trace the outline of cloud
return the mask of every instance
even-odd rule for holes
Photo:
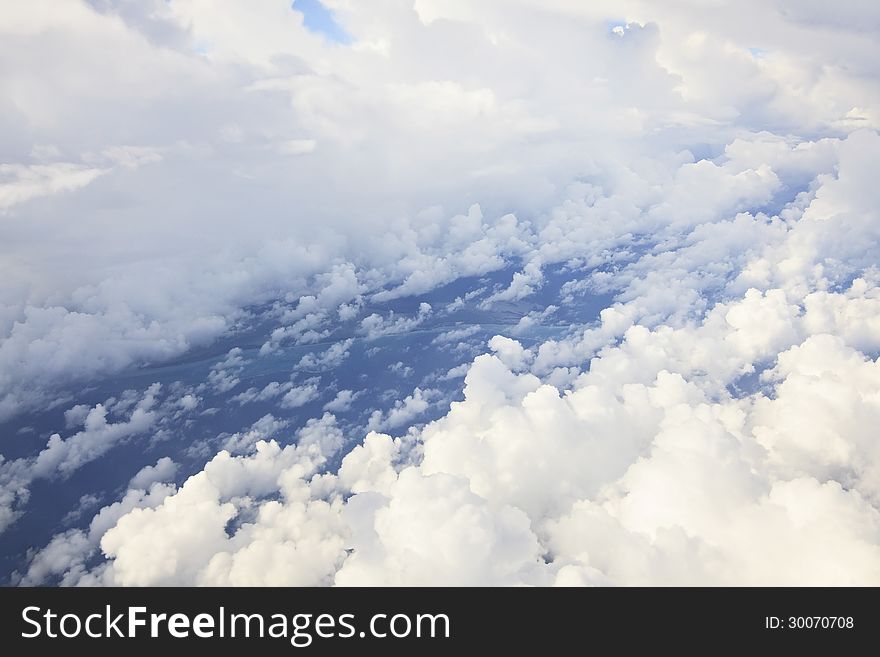
[[[402,361],[397,361],[389,366],[388,369],[396,375],[402,378],[407,378],[413,374],[414,370],[413,368],[407,365]]]
[[[491,353],[476,357],[466,373],[463,401],[454,401],[446,415],[397,439],[371,432],[333,475],[293,459],[293,448],[265,447],[235,467],[267,469],[257,522],[230,538],[218,530],[247,508],[237,501],[213,487],[201,521],[211,523],[217,538],[198,545],[176,538],[167,550],[201,550],[170,572],[155,564],[135,577],[135,565],[153,557],[134,552],[144,531],[160,531],[137,512],[106,535],[109,582],[265,582],[248,559],[257,552],[284,581],[347,584],[796,584],[850,584],[880,579],[880,516],[874,507],[880,491],[871,427],[877,423],[878,362],[860,349],[877,351],[870,312],[880,277],[861,259],[836,260],[845,243],[815,237],[828,221],[868,231],[874,213],[843,162],[838,178],[821,178],[807,199],[795,199],[785,210],[786,224],[736,218],[733,222],[755,227],[733,257],[722,256],[729,267],[713,284],[719,299],[706,305],[699,296],[669,297],[665,290],[681,271],[693,271],[701,259],[732,249],[727,223],[683,228],[688,233],[617,271],[605,284],[621,289],[620,302],[602,312],[598,323],[533,350],[503,335],[490,340]],[[369,428],[407,427],[428,407],[430,394],[417,389],[387,412],[374,412]],[[297,542],[266,542],[289,512],[310,529]],[[547,381],[561,367],[581,367],[562,389]],[[196,480],[214,477],[210,465]],[[180,504],[189,507],[188,495],[176,494]],[[748,376],[756,377],[756,385],[743,387]],[[328,454],[342,441],[330,439]]]
[[[29,485],[36,479],[65,479],[85,464],[96,460],[121,443],[134,437],[144,434],[158,426],[167,412],[159,404],[160,384],[152,384],[140,395],[133,392],[129,400],[116,400],[112,398],[96,405],[86,413],[76,407],[73,414],[65,413],[66,423],[71,424],[75,421],[82,423],[82,429],[64,439],[59,433],[53,433],[42,450],[32,458],[25,457],[14,460],[0,460],[0,533],[19,517],[29,498]],[[127,413],[128,418],[117,422],[107,421],[111,411],[115,414]]]
[[[37,164],[28,166],[8,164],[0,164],[0,211],[7,210],[16,205],[34,198],[75,190],[87,185],[99,176],[105,174],[106,170],[69,163],[58,163],[56,164]]]
[[[430,407],[430,400],[438,395],[439,391],[432,389],[423,389],[416,387],[411,394],[401,400],[397,400],[392,408],[385,412],[378,410],[373,411],[368,422],[368,428],[373,431],[392,429],[411,422],[425,412]]]
[[[402,441],[381,433],[369,432],[361,444],[356,445],[344,458],[338,473],[340,484],[355,494],[373,491],[385,495],[389,494],[393,485],[397,479],[396,465],[400,462]]]
[[[535,327],[540,325],[542,321],[550,317],[558,311],[559,307],[552,304],[540,311],[532,311],[522,316],[511,330],[512,333],[518,335],[527,333]],[[568,296],[572,291],[575,288],[567,283],[563,285],[561,292],[564,296],[563,301],[568,300]]]
[[[522,511],[508,507],[495,511],[488,508],[486,501],[470,491],[465,480],[442,474],[423,476],[415,469],[404,470],[390,488],[387,503],[375,508],[380,500],[362,493],[346,508],[349,515],[358,517],[351,524],[356,528],[352,541],[355,551],[336,575],[335,582],[342,586],[413,584],[446,586],[467,583],[471,585],[512,585],[522,581],[540,568],[540,546],[529,526],[529,520]]]
[[[444,374],[439,377],[439,380],[451,380],[457,378],[464,377],[469,369],[469,363],[463,363],[455,367],[451,368]]]
[[[18,584],[24,586],[33,586],[44,585],[54,580],[61,585],[86,584],[101,584],[100,569],[98,573],[88,571],[87,561],[97,552],[99,538],[122,517],[132,510],[138,508],[150,508],[156,506],[175,490],[173,486],[154,482],[147,491],[140,489],[129,489],[120,501],[104,507],[94,516],[86,530],[72,529],[55,535],[47,545],[36,553],[31,560],[26,573],[18,580]]]
[[[65,419],[65,428],[73,428],[77,426],[81,426],[85,421],[91,409],[87,404],[78,404],[65,411],[64,415]]]
[[[478,325],[470,325],[459,328],[450,329],[439,334],[432,341],[433,344],[442,344],[458,342],[471,336],[480,331],[481,327]]]
[[[191,411],[195,409],[200,403],[200,398],[192,394],[187,394],[179,399],[178,404],[182,410],[187,411]]]
[[[341,437],[331,414],[319,420],[311,421],[299,433],[299,443],[282,448],[275,442],[259,441],[253,455],[234,457],[223,451],[207,464],[205,470],[188,479],[177,493],[156,507],[135,509],[120,520],[101,540],[101,549],[113,558],[113,568],[104,574],[106,581],[122,585],[153,584],[187,581],[194,584],[249,583],[304,585],[325,583],[345,554],[339,512],[340,502],[309,499],[309,486],[300,478],[312,474],[341,443]],[[260,503],[253,523],[242,524],[231,538],[224,529],[240,508],[246,508],[248,497],[264,496],[280,484],[284,489],[280,500]]]
[[[609,5],[484,3],[479,9],[392,5],[369,11],[349,5],[335,7],[334,19],[351,38],[350,44],[330,43],[311,32],[298,11],[280,3],[257,9],[230,1],[216,11],[187,0],[166,3],[82,3],[51,13],[43,0],[15,10],[3,24],[6,61],[16,61],[1,92],[14,109],[4,130],[6,208],[0,312],[0,416],[7,417],[42,406],[57,390],[138,364],[174,358],[234,327],[246,307],[283,300],[295,309],[267,343],[269,352],[285,340],[319,341],[338,312],[354,321],[359,295],[384,300],[423,293],[460,277],[486,274],[522,259],[523,267],[503,294],[522,299],[541,284],[532,262],[550,263],[615,246],[666,221],[684,226],[762,203],[790,184],[771,151],[791,135],[827,134],[831,139],[871,125],[878,101],[872,89],[876,44],[849,18],[830,32],[816,27],[816,11],[775,13],[762,6],[722,3],[716,12],[684,12],[633,1],[623,37],[608,34]],[[700,149],[714,155],[727,145],[737,151],[729,163],[693,156]],[[757,63],[747,50],[757,38],[767,54]],[[572,185],[589,187],[593,205],[571,193]],[[516,83],[505,71],[520,70]],[[649,221],[636,224],[641,209]]]
[[[323,409],[334,413],[345,412],[351,409],[353,402],[363,395],[365,391],[361,390],[356,392],[348,389],[344,389],[337,392],[335,397],[324,405]]]
[[[215,392],[220,393],[227,392],[237,386],[240,381],[238,377],[248,360],[243,357],[241,348],[234,346],[228,353],[225,359],[215,364],[211,369],[208,376],[208,383]]]
[[[131,435],[142,433],[153,426],[157,414],[152,410],[160,385],[155,384],[149,388],[133,410],[128,421],[110,424],[107,420],[108,410],[101,404],[97,404],[84,419],[83,430],[66,439],[62,439],[59,434],[52,434],[45,448],[38,454],[33,465],[33,474],[37,477],[47,477],[57,474],[63,476],[68,475],[82,465],[99,457],[115,443]]]
[[[303,385],[294,387],[287,392],[281,399],[281,406],[288,409],[297,408],[303,406],[319,397],[319,391],[316,383],[309,383]]]
[[[321,372],[344,365],[357,339],[372,340],[417,331],[435,317],[479,304],[500,316],[488,349],[440,378],[464,377],[464,389],[441,418],[420,423],[446,393],[418,387],[388,408],[368,408],[368,436],[344,456],[342,431],[329,413],[298,429],[268,414],[244,430],[189,446],[186,458],[224,447],[178,489],[160,482],[129,491],[84,528],[62,531],[33,556],[22,583],[96,584],[859,584],[880,582],[877,455],[868,427],[877,425],[878,161],[876,13],[748,2],[676,5],[629,1],[624,26],[608,29],[620,6],[605,2],[333,3],[334,19],[351,41],[335,44],[312,32],[289,2],[58,3],[18,3],[0,27],[2,82],[4,163],[0,166],[0,422],[64,402],[66,434],[54,433],[41,453],[0,462],[0,529],[24,511],[33,478],[62,479],[124,441],[169,430],[168,418],[197,411],[204,393],[298,407],[319,397],[316,381],[237,390],[248,362],[239,346],[214,363],[201,387],[122,393],[101,403],[78,404],[79,391],[129,368],[162,363],[249,327],[268,327],[260,357],[277,358],[294,344],[300,371]],[[549,341],[532,330],[552,314],[567,323],[588,293],[613,299],[600,313]],[[325,408],[342,413],[361,391],[343,389]],[[422,305],[403,312],[395,303],[409,296]],[[159,462],[138,483],[158,477]]]
[[[136,474],[129,482],[129,488],[133,489],[148,490],[153,483],[170,481],[174,477],[179,467],[180,466],[169,457],[162,457],[156,461],[156,465],[148,465],[141,469]]]
[[[246,429],[225,437],[222,443],[223,449],[233,454],[251,452],[257,442],[270,440],[276,438],[289,424],[288,420],[275,418],[272,414],[266,414],[257,420]]]
[[[488,345],[492,351],[496,353],[500,360],[505,363],[508,367],[515,371],[525,369],[533,357],[532,353],[524,349],[520,343],[504,336],[496,335],[489,341]]]
[[[543,283],[543,274],[540,261],[531,261],[524,268],[522,272],[516,272],[513,277],[508,287],[492,295],[482,302],[482,306],[488,308],[494,303],[506,301],[517,301],[527,297],[535,293],[540,288]]]
[[[422,302],[416,315],[412,317],[395,317],[394,311],[389,311],[388,317],[383,317],[376,313],[367,316],[361,322],[361,330],[368,340],[374,340],[380,337],[408,332],[414,329],[425,321],[432,313],[432,308],[430,304]]]
[[[241,405],[259,401],[267,401],[273,399],[290,390],[294,385],[290,382],[280,382],[274,381],[267,384],[261,389],[254,387],[248,388],[247,390],[232,397],[232,400],[237,402]]]
[[[317,355],[313,353],[307,354],[301,358],[297,366],[299,369],[309,371],[323,371],[339,367],[348,357],[350,353],[350,349],[354,340],[350,338],[333,344],[323,352]]]

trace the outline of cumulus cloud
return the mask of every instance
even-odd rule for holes
[[[141,469],[136,474],[129,482],[129,488],[133,489],[148,490],[153,483],[162,482],[166,482],[172,480],[178,469],[178,464],[168,457],[162,457],[153,465],[148,465]]]
[[[289,425],[289,421],[277,418],[270,414],[266,414],[254,422],[245,430],[224,437],[222,444],[223,449],[233,454],[251,452],[257,442],[271,440],[277,438],[281,431]]]
[[[345,412],[350,409],[354,401],[363,395],[365,391],[361,390],[356,392],[348,389],[344,389],[337,392],[336,396],[330,401],[325,404],[323,408],[325,411],[329,411],[333,413]]]
[[[508,367],[515,371],[524,369],[533,358],[533,354],[529,351],[523,348],[519,342],[503,336],[496,335],[489,341],[488,345],[491,350],[496,353],[500,360],[505,363]]]
[[[412,330],[424,322],[432,314],[432,308],[430,304],[422,302],[416,315],[411,317],[397,317],[392,310],[385,318],[375,312],[361,320],[361,330],[370,341],[383,336],[404,333]]]
[[[11,11],[4,22],[5,97],[16,110],[6,124],[2,187],[5,211],[0,308],[0,416],[9,417],[46,402],[53,390],[136,364],[171,359],[235,326],[245,306],[284,300],[280,330],[265,344],[267,354],[287,340],[323,341],[334,317],[356,320],[364,294],[386,300],[425,292],[445,282],[498,270],[513,259],[524,263],[501,297],[522,298],[541,286],[541,267],[585,252],[584,245],[614,237],[584,218],[602,212],[619,238],[653,229],[631,221],[642,207],[653,221],[687,225],[763,203],[790,183],[768,152],[748,163],[685,159],[701,148],[712,153],[758,134],[842,134],[872,126],[878,102],[872,81],[877,44],[851,19],[837,26],[852,36],[842,40],[816,25],[817,12],[774,12],[750,3],[722,3],[713,11],[682,12],[657,3],[631,2],[621,35],[609,35],[606,18],[620,10],[604,3],[521,3],[513,8],[494,0],[470,10],[426,2],[365,10],[349,3],[333,8],[351,43],[332,45],[310,32],[290,3],[256,8],[229,1],[219,13],[190,0],[146,4],[91,2],[50,11],[44,0]],[[555,206],[559,215],[580,202],[571,183],[589,187],[596,202],[564,225],[541,216]],[[113,231],[107,231],[109,206],[97,199],[115,198]],[[747,50],[755,39],[763,41],[760,62]],[[515,83],[505,71],[521,71]]]
[[[651,251],[607,281],[625,292],[618,303],[602,312],[599,323],[560,341],[545,342],[533,351],[502,335],[489,341],[494,354],[479,355],[467,370],[463,401],[453,402],[447,415],[399,439],[373,432],[344,458],[335,476],[291,458],[293,449],[305,457],[308,439],[294,447],[261,447],[237,467],[256,468],[270,452],[273,482],[262,491],[281,491],[282,501],[261,501],[257,519],[230,538],[221,532],[201,547],[181,536],[164,550],[202,550],[197,561],[188,556],[173,574],[138,549],[145,531],[159,531],[148,512],[132,512],[101,543],[110,559],[102,575],[110,582],[261,582],[262,575],[247,569],[253,550],[266,559],[293,559],[277,576],[293,582],[352,584],[729,584],[864,583],[880,579],[880,516],[875,507],[880,491],[871,427],[877,424],[878,362],[870,355],[880,347],[871,329],[878,276],[857,260],[835,261],[841,242],[818,242],[812,234],[818,216],[864,231],[875,219],[861,196],[831,194],[850,182],[844,165],[839,176],[821,181],[806,202],[795,199],[786,210],[789,220],[769,233],[755,231],[741,258],[715,284],[721,298],[708,306],[692,296],[689,307],[663,293],[686,261],[730,242],[726,231],[696,227],[661,259]],[[387,412],[373,413],[371,430],[408,426],[428,406],[428,395],[418,389]],[[199,520],[219,529],[246,507],[208,485],[198,498],[212,500]],[[279,518],[292,514],[308,529],[291,547]],[[583,367],[564,389],[550,383],[548,373],[565,366]],[[178,518],[194,503],[181,490],[161,507]],[[221,453],[196,479],[215,478],[212,465],[231,459]],[[757,376],[760,385],[744,392],[738,386],[744,376]],[[790,258],[796,252],[813,261],[812,268]],[[762,282],[747,272],[768,271]],[[132,575],[144,559],[150,567]],[[330,438],[329,451],[342,441]]]
[[[112,423],[107,422],[108,410],[101,404],[96,405],[84,419],[83,430],[66,439],[62,439],[59,434],[53,434],[45,447],[37,456],[33,466],[33,474],[38,477],[46,477],[53,474],[68,475],[83,464],[99,457],[116,442],[134,434],[142,433],[152,426],[156,416],[152,409],[160,386],[156,384],[147,390],[146,395],[137,405],[126,422]]]
[[[203,470],[186,481],[178,492],[154,508],[138,508],[125,516],[101,540],[102,551],[114,556],[113,567],[103,572],[104,580],[127,586],[185,581],[195,584],[222,584],[250,583],[302,585],[326,583],[345,554],[338,500],[313,499],[303,478],[313,474],[326,458],[341,446],[341,435],[331,414],[311,421],[300,431],[297,444],[281,448],[276,442],[259,441],[252,455],[235,457],[221,451]],[[251,504],[249,500],[264,496],[281,485],[283,489],[281,500],[260,502],[253,522],[242,524],[231,538],[225,531],[226,523]]]
[[[559,310],[558,306],[552,304],[540,311],[532,311],[522,316],[511,330],[512,333],[516,335],[525,334],[536,327],[541,325],[543,321],[549,318]],[[563,301],[566,301],[573,288],[568,282],[562,286],[561,293],[563,295]]]
[[[412,375],[414,371],[414,369],[402,361],[397,361],[389,366],[389,370],[399,377],[406,378]]]
[[[225,359],[215,364],[211,369],[208,376],[208,383],[214,391],[220,393],[227,392],[237,386],[240,381],[238,377],[247,361],[242,355],[242,350],[238,347],[234,347],[228,353]]]
[[[448,370],[443,374],[439,376],[439,380],[450,380],[463,377],[465,376],[469,368],[469,363],[463,363],[459,365]]]
[[[508,507],[490,511],[485,500],[470,491],[466,480],[443,474],[424,476],[414,468],[401,473],[389,490],[389,499],[373,498],[362,492],[348,507],[349,514],[361,516],[352,522],[355,532],[352,541],[354,552],[337,574],[335,580],[339,585],[396,585],[417,583],[425,585],[513,585],[530,578],[540,569],[540,545],[529,527],[529,520],[521,510]]]
[[[86,584],[101,584],[96,573],[89,571],[87,561],[97,552],[99,539],[121,518],[133,509],[154,507],[175,491],[174,485],[154,483],[146,490],[134,488],[128,490],[120,500],[102,508],[92,519],[86,530],[72,529],[55,535],[50,542],[33,556],[25,574],[18,579],[19,584],[25,586],[35,586],[53,582],[63,585]]]
[[[211,365],[205,383],[160,400],[158,388],[79,405],[78,386],[124,370],[166,361],[247,326],[269,326],[257,363],[294,349],[296,369],[317,373],[344,365],[354,344],[411,332],[471,304],[499,315],[488,350],[438,378],[464,377],[463,397],[440,409],[441,392],[421,387],[386,408],[369,408],[366,438],[342,456],[343,434],[330,412],[297,427],[271,416],[208,444],[219,451],[178,488],[166,483],[174,463],[159,461],[134,476],[129,490],[84,527],[60,533],[34,554],[20,582],[79,584],[867,584],[880,582],[880,472],[871,427],[878,425],[879,196],[875,179],[880,153],[875,13],[747,3],[626,3],[627,23],[608,29],[620,6],[606,2],[333,3],[350,43],[332,44],[310,32],[290,3],[224,3],[222,11],[199,2],[53,3],[42,0],[16,5],[0,26],[4,161],[0,166],[0,422],[56,402],[66,404],[65,429],[30,457],[0,461],[0,529],[23,512],[33,478],[61,479],[123,441],[164,429],[163,418],[198,410],[203,396],[231,393],[238,404],[275,399],[293,409],[319,399],[318,382],[276,382],[238,392],[248,360],[239,346]],[[590,293],[613,299],[596,320],[536,341],[535,327],[583,302]],[[470,289],[454,289],[439,312],[419,296],[465,278]],[[455,326],[439,334],[435,347],[467,339],[475,329]],[[345,412],[361,391],[344,389],[324,408]],[[416,311],[373,307],[408,297],[422,303]],[[432,404],[442,417],[422,425]]]
[[[438,391],[433,389],[423,389],[416,387],[411,394],[401,400],[397,400],[392,408],[384,412],[377,410],[373,411],[368,422],[368,429],[375,431],[393,429],[411,422],[422,414],[429,408],[431,399],[437,396]]]
[[[267,384],[262,388],[251,387],[243,392],[233,396],[232,400],[237,402],[242,405],[259,401],[268,401],[288,391],[294,385],[290,382],[280,382],[274,381]]]
[[[29,485],[36,479],[64,479],[84,465],[99,458],[119,444],[135,436],[142,435],[157,426],[167,413],[160,405],[158,398],[161,388],[160,384],[152,384],[140,395],[133,393],[128,400],[109,399],[84,412],[80,407],[74,407],[75,413],[65,413],[66,423],[75,425],[81,423],[82,429],[63,439],[60,433],[53,433],[42,450],[32,458],[25,457],[9,461],[0,459],[0,533],[22,513],[22,508],[29,500]],[[115,422],[108,420],[111,410],[115,413],[126,413],[129,417]]]
[[[480,325],[470,325],[459,328],[455,328],[444,331],[437,335],[432,342],[435,344],[440,344],[455,343],[472,336],[481,330]]]
[[[298,368],[307,371],[322,371],[337,368],[349,357],[351,347],[354,340],[350,338],[345,340],[335,343],[320,354],[311,353],[306,355],[301,358],[298,364]]]
[[[178,404],[183,411],[191,411],[195,409],[200,403],[200,399],[196,395],[190,394],[186,394],[178,400]]]
[[[291,388],[281,399],[281,407],[290,409],[301,407],[319,397],[319,391],[317,383],[312,382]]]
[[[518,301],[535,293],[542,285],[544,276],[541,267],[541,262],[538,260],[532,260],[524,268],[522,272],[516,272],[507,288],[495,293],[482,302],[483,307],[490,307],[493,303],[505,301]]]

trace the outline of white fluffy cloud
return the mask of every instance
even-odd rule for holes
[[[301,358],[298,364],[298,368],[307,371],[321,371],[338,367],[347,359],[350,353],[350,348],[354,340],[350,338],[345,340],[335,343],[320,354],[311,353],[306,355]]]
[[[287,420],[275,418],[272,414],[266,414],[254,422],[246,430],[234,433],[224,438],[222,445],[223,449],[233,454],[250,452],[258,442],[271,440],[277,437],[289,424]]]
[[[467,369],[462,400],[421,429],[418,422],[439,394],[423,387],[368,416],[369,435],[330,473],[325,469],[345,441],[330,413],[297,429],[269,415],[223,440],[224,449],[177,489],[162,482],[174,471],[162,460],[136,476],[124,497],[100,512],[88,530],[62,532],[34,557],[22,581],[94,584],[477,584],[880,583],[880,471],[871,429],[879,420],[880,190],[874,180],[880,156],[877,14],[854,2],[831,14],[814,3],[518,2],[361,3],[326,0],[352,42],[338,45],[309,32],[291,2],[37,2],[11,6],[0,26],[0,141],[0,421],[45,406],[76,385],[138,364],[162,362],[252,320],[255,307],[277,324],[255,359],[269,357],[287,345],[327,344],[337,322],[367,341],[417,329],[441,313],[423,301],[417,312],[376,312],[369,305],[422,294],[443,284],[515,266],[517,271],[499,285],[481,282],[453,303],[525,308],[511,336],[497,335]],[[115,417],[108,404],[73,406],[64,417],[71,435],[54,434],[38,456],[0,462],[0,529],[20,513],[34,477],[61,477],[161,422],[157,389],[148,389]],[[234,347],[207,375],[211,391],[298,408],[320,396],[317,382],[276,383],[240,391],[244,352]],[[614,295],[597,322],[535,345],[522,337],[551,315],[593,293]],[[345,338],[301,356],[296,368],[319,374],[347,360],[355,338]],[[343,389],[324,409],[342,413],[360,392]],[[194,411],[201,400],[192,391],[174,400],[174,413]],[[557,299],[547,289],[550,269],[570,275]],[[437,340],[466,339],[468,328],[455,327]],[[289,446],[271,440],[283,431],[296,438]],[[99,548],[106,561],[86,567]]]
[[[261,501],[255,514],[230,491],[221,494],[190,482],[162,507],[177,518],[189,511],[188,485],[199,494],[200,522],[214,523],[216,538],[199,546],[152,524],[152,511],[132,511],[101,543],[110,560],[101,575],[114,583],[207,582],[266,582],[261,573],[249,570],[252,551],[274,564],[283,556],[291,565],[272,570],[282,581],[301,583],[376,584],[853,584],[880,581],[880,471],[871,429],[879,419],[880,370],[873,356],[880,346],[871,329],[879,276],[856,262],[830,267],[841,244],[810,241],[813,266],[789,268],[776,255],[796,253],[817,214],[859,229],[877,220],[860,195],[874,193],[859,187],[827,204],[835,187],[850,185],[843,164],[838,177],[821,180],[807,201],[794,200],[769,242],[759,230],[720,283],[723,299],[705,308],[696,300],[683,310],[680,299],[662,301],[665,281],[677,275],[684,259],[699,257],[697,244],[710,252],[729,241],[726,231],[693,228],[671,257],[642,256],[639,265],[620,271],[616,284],[638,292],[603,312],[600,323],[563,341],[544,343],[535,353],[500,335],[489,342],[495,354],[477,356],[467,372],[463,401],[453,403],[448,415],[398,439],[373,432],[344,458],[336,476],[282,455],[304,447],[263,447],[241,461],[241,468],[255,468],[271,454],[273,484],[263,490],[281,491],[282,501]],[[202,550],[200,559],[184,562],[172,576],[144,549],[157,530],[172,545],[162,550]],[[541,375],[565,364],[583,368],[566,390],[544,382]],[[376,415],[376,426],[406,426],[412,419],[390,422],[395,410],[404,415],[417,400],[419,389],[389,413]],[[764,284],[739,291],[746,271],[769,270]],[[216,532],[241,513],[248,518],[232,538]],[[303,532],[290,539],[282,519],[295,516]],[[213,466],[230,458],[221,454],[195,480],[216,479]],[[741,378],[758,375],[755,389],[740,392]],[[648,323],[638,323],[646,302],[653,300]]]
[[[129,488],[143,490],[149,489],[153,483],[160,482],[165,482],[172,480],[178,469],[178,464],[168,457],[162,457],[153,465],[147,465],[136,473],[129,483]]]
[[[251,387],[243,392],[232,397],[232,399],[242,405],[258,401],[269,401],[290,390],[293,386],[292,382],[288,381],[283,383],[274,381],[267,384],[262,388]]]
[[[22,585],[33,586],[44,584],[53,577],[60,577],[60,585],[87,584],[96,584],[101,582],[96,577],[96,573],[90,572],[85,562],[97,552],[100,539],[122,517],[137,508],[151,508],[157,506],[168,496],[175,492],[175,486],[154,482],[145,489],[137,487],[129,488],[120,500],[100,509],[91,521],[86,530],[72,529],[55,535],[49,543],[35,554],[31,560],[27,571],[18,582]]]
[[[96,178],[107,171],[84,166],[66,163],[48,165],[35,164],[30,166],[10,164],[0,164],[0,199],[0,210],[6,210],[18,204],[34,198],[78,189],[87,185]]]
[[[237,386],[241,380],[238,377],[244,366],[248,361],[243,357],[241,348],[235,347],[230,350],[225,359],[215,364],[211,369],[208,376],[208,383],[214,391],[221,393],[228,392]]]
[[[54,434],[50,437],[46,447],[38,455],[33,466],[34,477],[47,477],[57,472],[64,477],[84,464],[99,457],[111,447],[114,443],[131,435],[144,432],[152,426],[156,418],[153,408],[159,388],[159,384],[155,384],[146,391],[145,396],[137,404],[126,422],[111,423],[107,421],[108,410],[101,404],[96,405],[83,420],[83,430],[66,439],[62,439],[59,434]]]
[[[429,408],[432,398],[437,397],[438,391],[433,389],[423,389],[416,387],[410,395],[396,401],[393,407],[384,412],[377,409],[371,415],[368,422],[368,429],[375,431],[393,429],[412,422],[421,415]]]
[[[316,383],[307,383],[302,385],[291,388],[281,399],[281,407],[290,409],[300,407],[318,398],[320,394]]]
[[[324,405],[323,409],[335,413],[348,411],[355,400],[364,394],[363,390],[355,392],[349,389],[345,389],[337,392],[335,397]]]
[[[125,516],[101,538],[101,549],[114,558],[112,567],[101,574],[109,584],[141,585],[184,581],[193,584],[241,584],[245,583],[311,585],[326,583],[344,556],[344,527],[340,518],[341,500],[314,499],[304,478],[315,473],[326,457],[341,447],[341,435],[331,414],[309,423],[299,433],[298,443],[281,449],[276,442],[257,442],[253,455],[236,457],[222,451],[199,473],[188,479],[178,491],[154,508],[140,507]],[[243,522],[231,537],[225,527],[241,511],[254,511],[253,520]],[[281,499],[256,503],[258,499],[280,489]]]
[[[370,341],[383,336],[404,333],[417,327],[431,315],[432,311],[430,304],[422,302],[419,307],[417,314],[411,317],[396,316],[392,310],[385,318],[375,312],[361,320],[361,330]]]
[[[321,340],[329,323],[369,291],[384,299],[425,292],[440,283],[501,268],[507,259],[525,257],[524,266],[498,298],[520,299],[541,285],[541,265],[567,259],[599,241],[653,229],[654,221],[685,225],[762,203],[787,184],[766,134],[840,133],[877,126],[876,43],[851,19],[838,24],[822,12],[775,12],[757,4],[729,3],[687,11],[666,3],[480,3],[385,3],[369,9],[346,2],[328,3],[353,43],[341,47],[309,32],[295,6],[281,1],[258,7],[230,1],[215,9],[200,2],[74,2],[60,11],[41,0],[6,11],[0,56],[6,112],[1,202],[4,208],[0,303],[0,417],[42,405],[55,388],[142,362],[166,359],[233,327],[243,306],[284,297],[293,305],[267,349],[286,339]],[[585,181],[608,226],[590,226],[579,219],[530,222],[556,204],[581,204],[571,181]],[[729,162],[687,161],[686,148],[716,150],[726,144],[736,152]],[[626,14],[626,28],[609,32],[608,20]],[[640,231],[633,221],[639,208],[647,210]]]
[[[141,393],[131,390],[124,393],[118,398],[112,397],[88,409],[77,405],[64,414],[70,430],[81,425],[81,429],[64,439],[59,433],[51,434],[44,448],[31,458],[24,457],[13,460],[0,460],[0,533],[19,517],[29,498],[29,486],[35,479],[52,480],[63,480],[83,466],[102,457],[115,447],[129,440],[145,436],[160,429],[172,412],[181,413],[193,410],[194,406],[181,405],[180,400],[171,395],[161,399],[161,386],[153,383]],[[164,458],[140,471],[132,481],[132,485],[140,483],[140,488],[147,488],[152,481],[164,481],[173,475],[177,465],[170,459]]]

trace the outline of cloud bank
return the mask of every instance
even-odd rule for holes
[[[289,410],[323,402],[325,413],[293,426],[271,416],[236,434],[182,482],[174,458],[151,463],[85,528],[65,530],[34,552],[21,583],[339,585],[880,584],[880,455],[872,428],[880,422],[880,197],[874,179],[880,157],[877,16],[868,6],[834,13],[791,3],[378,2],[325,1],[349,40],[342,44],[309,31],[294,3],[148,2],[20,3],[5,9],[0,50],[4,159],[0,173],[0,420],[65,400],[72,386],[178,356],[259,320],[274,326],[253,358],[266,359],[286,345],[316,345],[292,365],[305,376],[259,387],[241,384],[247,356],[236,346],[211,368],[204,385],[245,405],[273,400]],[[459,358],[446,365],[447,378],[464,375],[463,394],[439,420],[418,421],[439,395],[428,386],[408,384],[389,408],[371,410],[353,447],[336,418],[365,392],[346,388],[326,395],[307,377],[346,366],[356,340],[372,343],[417,330],[444,311],[418,297],[447,284],[511,267],[511,279],[458,300],[501,312],[529,299],[543,306],[488,342],[464,368]],[[105,404],[71,408],[69,437],[54,434],[34,456],[0,461],[0,526],[16,521],[34,479],[62,478],[130,436],[161,430],[163,418],[199,410],[198,389],[177,395],[146,387],[114,418]],[[592,324],[573,326],[563,338],[524,337],[544,318],[598,294],[613,298]],[[468,327],[449,327],[436,340],[451,345],[474,334]],[[375,312],[372,303],[416,300],[410,312]],[[546,292],[551,269],[568,277],[558,297]],[[339,325],[355,337],[332,339]]]

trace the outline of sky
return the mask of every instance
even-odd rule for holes
[[[880,324],[880,195],[875,180],[880,157],[880,7],[872,2],[678,0],[577,3],[573,0],[66,0],[0,1],[0,577],[6,585],[843,585],[880,583]]]
[[[350,42],[350,38],[334,19],[332,11],[327,8],[318,0],[299,0],[291,5],[294,10],[302,14],[304,27],[311,32],[323,35],[332,42],[348,45]]]

